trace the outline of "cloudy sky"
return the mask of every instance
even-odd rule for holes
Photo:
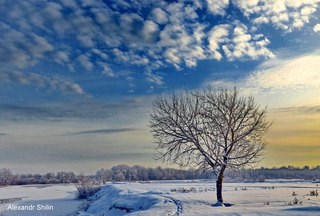
[[[200,89],[207,86],[218,87],[231,87],[235,85],[245,94],[252,94],[261,105],[269,105],[269,118],[275,122],[268,136],[268,153],[258,166],[305,165],[313,166],[319,164],[320,138],[320,0],[175,0],[70,0],[66,1],[32,0],[25,1],[11,0],[0,0],[0,148],[0,167],[8,167],[17,172],[39,172],[65,170],[92,172],[99,168],[122,163],[155,166],[162,164],[152,159],[153,147],[151,136],[148,129],[148,116],[153,98],[160,94],[169,94],[176,90],[187,89]]]

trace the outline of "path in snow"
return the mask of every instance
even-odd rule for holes
[[[176,206],[177,210],[174,216],[180,216],[183,212],[183,202],[179,200],[169,196],[163,196],[166,198],[172,201]]]

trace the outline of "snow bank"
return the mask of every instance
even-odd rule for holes
[[[131,215],[135,215],[137,212],[140,215],[149,215],[148,210],[152,209],[152,214],[159,215],[163,215],[163,213],[167,213],[166,215],[170,215],[169,212],[175,212],[174,203],[167,198],[161,195],[163,193],[156,192],[152,192],[140,190],[121,189],[118,187],[124,187],[116,184],[114,185],[109,185],[105,186],[97,193],[91,198],[92,202],[89,207],[86,211],[79,214],[79,215],[84,216],[110,215],[114,216]]]

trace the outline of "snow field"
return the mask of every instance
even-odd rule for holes
[[[313,190],[319,190],[320,187],[313,183],[286,182],[282,183],[225,183],[223,193],[225,201],[233,205],[230,207],[217,207],[211,206],[216,203],[214,187],[214,182],[202,181],[193,182],[181,181],[171,182],[159,181],[148,183],[135,183],[113,184],[107,185],[94,197],[92,203],[86,212],[81,213],[82,216],[93,216],[106,215],[119,216],[126,215],[135,216],[139,215],[143,216],[150,215],[200,216],[225,215],[291,215],[320,215],[320,197],[307,195]],[[294,199],[299,200],[294,205]],[[293,190],[295,193],[293,197]]]
[[[223,188],[223,194],[225,202],[231,203],[232,207],[215,207],[212,205],[216,203],[215,192],[215,186],[213,181],[199,180],[195,181],[165,181],[107,184],[90,199],[88,208],[80,210],[83,202],[75,198],[76,196],[76,189],[75,185],[46,185],[12,186],[0,188],[0,216],[69,216],[73,215],[84,216],[172,216],[231,216],[276,215],[289,216],[320,215],[320,196],[311,196],[310,193],[315,191],[320,192],[320,184],[308,182],[298,182],[298,180],[291,182],[284,181],[278,182],[250,183],[224,183]],[[8,210],[9,204],[20,205],[35,205],[40,204],[53,206],[53,210],[47,211],[22,211]]]
[[[67,185],[34,185],[16,186],[0,187],[0,215],[7,216],[62,216],[75,215],[81,206],[82,202],[81,200],[76,199],[76,189],[75,185],[65,184]],[[33,210],[12,210],[8,209],[9,205],[20,206],[34,206]],[[37,204],[39,207],[44,206],[45,209],[37,210]],[[53,207],[49,209],[48,207]]]

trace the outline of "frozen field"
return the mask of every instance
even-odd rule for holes
[[[75,199],[75,191],[76,189],[74,185],[47,185],[13,186],[0,188],[0,216],[46,216],[66,216],[70,215],[89,216],[120,216],[124,215],[137,216],[157,216],[155,215],[166,216],[172,215],[179,216],[184,216],[240,215],[291,215],[320,215],[320,196],[310,196],[311,191],[320,190],[320,184],[304,182],[276,182],[254,183],[224,183],[224,197],[225,201],[231,203],[232,207],[215,207],[211,206],[216,202],[213,182],[205,181],[196,181],[192,182],[184,181],[157,181],[159,182],[141,183],[129,183],[109,184],[105,186],[93,197],[90,205],[86,212],[81,212],[77,214],[82,205],[81,201]],[[8,205],[25,206],[35,206],[35,210],[8,210]],[[43,210],[37,210],[37,205],[43,206]],[[53,209],[49,209],[52,205]]]
[[[3,216],[62,216],[75,215],[79,209],[83,201],[80,201],[75,198],[76,194],[76,187],[73,185],[27,185],[25,186],[16,186],[0,187],[0,215]],[[22,208],[26,206],[23,210]]]
[[[97,193],[95,199],[84,215],[110,215],[114,216],[127,215],[135,216],[139,215],[143,216],[154,215],[173,215],[177,216],[182,215],[190,216],[235,215],[302,215],[320,215],[320,197],[307,195],[320,188],[317,184],[313,183],[285,182],[279,183],[224,183],[224,200],[234,205],[230,207],[215,207],[211,206],[216,202],[213,182],[197,181],[199,182],[168,182],[162,181],[162,182],[115,184],[105,186],[101,191]],[[295,199],[298,204],[293,204]]]

